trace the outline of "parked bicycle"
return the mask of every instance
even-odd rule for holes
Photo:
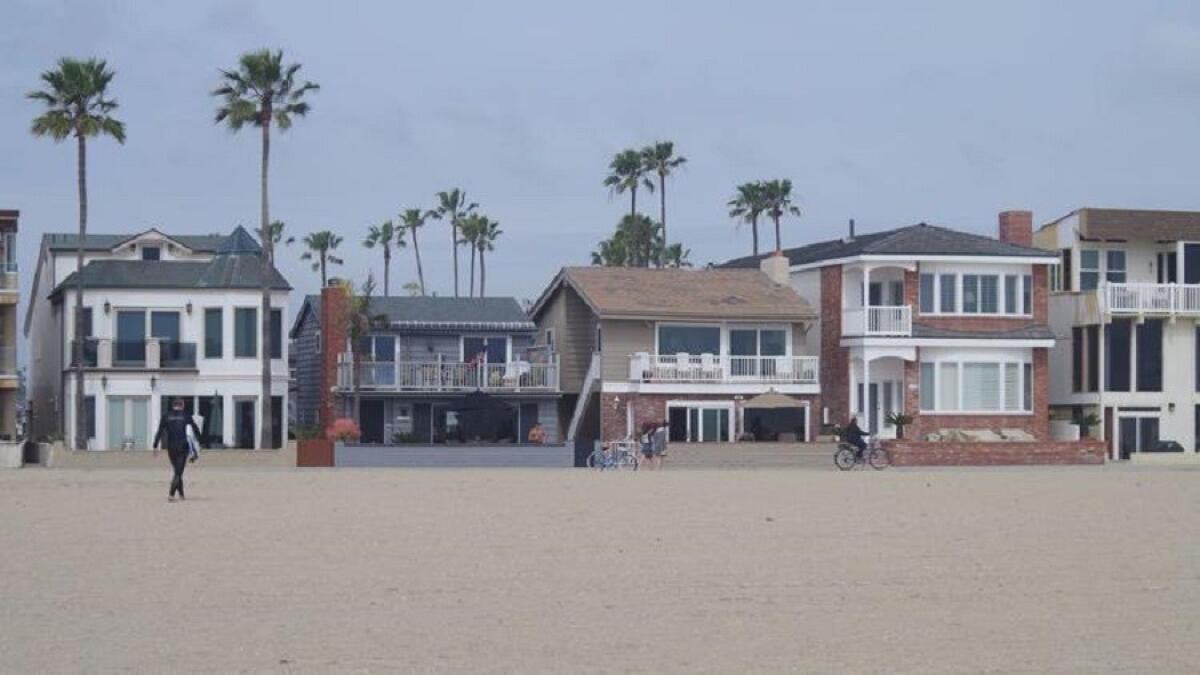
[[[637,470],[639,466],[636,444],[629,442],[615,442],[617,443],[604,444],[594,450],[588,457],[586,462],[588,467],[599,470]]]
[[[834,456],[834,462],[838,469],[845,471],[860,465],[868,465],[877,470],[882,470],[890,465],[890,454],[880,446],[879,439],[870,436],[865,449],[860,449],[855,445],[845,442],[840,442]]]

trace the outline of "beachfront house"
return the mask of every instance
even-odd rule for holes
[[[537,325],[537,344],[560,355],[563,402],[559,412],[568,436],[579,448],[590,449],[591,440],[614,441],[638,436],[646,423],[668,422],[670,442],[728,442],[744,439],[805,441],[813,438],[819,376],[818,355],[814,345],[816,313],[787,283],[786,267],[776,268],[774,278],[761,270],[643,269],[592,266],[562,268],[529,312]],[[756,407],[752,400],[765,395],[770,406]]]
[[[170,235],[154,229],[131,235],[89,234],[84,243],[83,343],[84,407],[87,448],[95,450],[148,449],[161,415],[178,396],[203,425],[210,445],[258,449],[261,430],[261,357],[265,349],[270,354],[272,377],[271,447],[279,447],[286,437],[287,357],[283,329],[288,309],[289,285],[273,266],[265,264],[259,243],[239,225],[230,235]],[[47,234],[42,238],[24,330],[30,346],[30,412],[35,438],[60,436],[73,448],[75,380],[72,369],[77,234]],[[268,274],[272,291],[271,341],[267,345],[261,331],[261,277]]]
[[[296,356],[298,425],[321,433],[340,417],[355,417],[353,407],[357,395],[363,444],[525,443],[534,424],[542,426],[547,444],[558,443],[559,365],[554,350],[534,345],[535,327],[515,299],[508,297],[464,298],[440,297],[372,297],[369,304],[370,330],[358,343],[357,368],[346,329],[349,294],[345,286],[332,285],[319,294],[306,297],[291,331]]]
[[[1051,280],[1050,318],[1059,342],[1051,356],[1050,401],[1054,418],[1090,423],[1095,435],[1106,440],[1111,459],[1127,459],[1142,452],[1200,453],[1200,212],[1091,208],[1080,208],[1039,228],[1034,243],[1058,256],[1062,264]]]
[[[819,344],[823,418],[832,425],[844,425],[852,414],[858,416],[861,426],[887,439],[898,435],[892,414],[912,415],[906,438],[949,437],[962,430],[995,431],[1008,438],[1048,439],[1047,410],[1048,353],[1054,342],[1047,315],[1047,278],[1058,262],[1055,254],[1031,247],[1032,215],[1025,210],[1000,213],[998,239],[924,224],[856,235],[852,221],[846,237],[785,250],[779,254],[731,260],[722,267],[756,269],[774,256],[784,259],[793,289],[821,309]]]

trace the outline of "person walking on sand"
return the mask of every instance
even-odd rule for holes
[[[167,501],[174,502],[177,492],[180,500],[185,500],[183,481],[183,475],[191,449],[188,440],[188,428],[190,427],[196,438],[200,438],[200,433],[192,417],[185,412],[184,400],[176,397],[172,402],[171,410],[161,418],[153,443],[154,453],[156,457],[161,444],[165,446],[173,469],[173,476]]]

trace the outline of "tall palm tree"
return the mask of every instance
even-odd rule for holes
[[[215,114],[215,124],[225,123],[231,132],[238,132],[248,124],[261,130],[260,204],[261,209],[260,238],[263,243],[264,272],[261,276],[262,333],[264,346],[271,344],[271,325],[270,270],[274,264],[274,249],[270,229],[268,189],[270,133],[273,124],[282,132],[290,128],[295,117],[303,117],[311,110],[304,98],[307,93],[319,89],[319,85],[307,81],[297,82],[296,75],[301,67],[298,63],[283,65],[281,50],[262,49],[240,55],[237,70],[221,70],[222,84],[210,93],[222,100]],[[263,348],[261,369],[262,391],[261,398],[262,418],[260,447],[271,447],[272,412],[270,350]]]
[[[477,234],[476,245],[479,251],[480,280],[479,287],[479,297],[485,297],[486,274],[485,259],[486,252],[495,251],[495,244],[499,236],[503,232],[499,227],[499,222],[484,217]]]
[[[440,204],[431,212],[436,219],[440,220],[444,218],[448,219],[452,236],[454,287],[455,297],[459,296],[458,250],[459,244],[459,232],[460,218],[478,208],[478,204],[467,202],[466,192],[458,188],[436,193]]]
[[[660,223],[662,227],[662,236],[665,248],[667,241],[666,208],[666,194],[665,181],[675,170],[687,162],[685,157],[675,155],[673,142],[666,141],[656,143],[643,149],[642,154],[644,162],[648,171],[657,175],[660,201]],[[663,265],[664,261],[660,259],[657,264]]]
[[[365,247],[374,249],[377,245],[382,248],[384,261],[384,297],[388,297],[390,293],[390,265],[392,248],[401,249],[407,247],[404,238],[404,225],[397,227],[391,219],[380,224],[370,226],[368,234],[363,243]]]
[[[664,246],[662,256],[666,267],[680,268],[685,267],[692,267],[690,259],[691,250],[684,248],[682,243],[677,243]]]
[[[780,221],[782,216],[789,214],[797,216],[801,215],[800,209],[792,203],[792,182],[788,179],[775,179],[762,184],[764,211],[773,219],[775,230],[775,251],[781,251]]]
[[[462,217],[459,228],[461,244],[471,250],[468,296],[473,298],[475,287],[475,267],[477,247],[477,243],[487,219],[482,214],[473,213]]]
[[[31,132],[34,136],[51,138],[58,143],[72,136],[76,138],[79,229],[76,250],[76,263],[72,358],[75,387],[73,404],[74,414],[74,448],[86,449],[86,426],[83,389],[83,253],[87,230],[87,137],[110,136],[123,145],[125,138],[125,125],[112,115],[119,105],[108,94],[108,87],[115,75],[103,60],[90,59],[83,61],[64,57],[59,60],[55,69],[42,72],[41,79],[46,88],[27,93],[27,98],[44,103],[46,110],[32,121]]]
[[[345,262],[333,253],[344,239],[339,235],[328,230],[307,234],[303,239],[303,243],[308,250],[301,255],[301,260],[312,260],[312,269],[321,273],[321,287],[325,288],[328,284],[327,271],[327,265],[341,265]]]
[[[637,191],[639,187],[643,187],[652,192],[655,186],[646,176],[648,170],[642,154],[638,150],[627,149],[614,156],[609,166],[610,174],[605,178],[603,183],[614,194],[620,194],[629,191],[631,198],[631,208],[630,215],[634,216],[637,212],[636,205]]]
[[[730,208],[729,214],[731,218],[736,218],[743,222],[750,224],[753,237],[753,255],[759,255],[759,238],[757,221],[766,208],[762,181],[756,181],[743,184],[737,187],[737,195],[726,203]]]
[[[356,293],[352,283],[342,281],[347,297],[342,324],[346,326],[351,357],[352,379],[352,417],[361,429],[360,381],[361,375],[362,343],[372,330],[386,324],[386,315],[375,314],[372,305],[372,299],[376,285],[373,274],[369,273],[367,279],[362,285],[361,291]]]
[[[659,256],[658,252],[661,246],[661,226],[648,217],[642,214],[624,216],[618,226],[617,235],[621,239],[625,249],[626,265],[632,267],[648,267],[657,262]]]
[[[422,264],[419,250],[418,237],[418,230],[425,225],[426,219],[433,215],[433,211],[423,212],[419,209],[406,209],[400,213],[401,227],[411,234],[417,269],[420,295],[425,296],[425,287]]]
[[[268,234],[271,241],[272,250],[281,245],[290,245],[295,242],[295,236],[285,236],[285,222],[277,220],[270,223],[268,229]]]

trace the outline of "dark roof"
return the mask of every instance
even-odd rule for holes
[[[1049,327],[1043,324],[1030,324],[1026,326],[1014,329],[994,330],[964,330],[935,327],[913,322],[912,334],[913,338],[945,338],[952,339],[956,338],[973,339],[1055,339],[1053,332]]]
[[[89,288],[119,289],[130,288],[163,289],[246,289],[259,287],[263,268],[262,258],[255,256],[218,256],[207,262],[120,260],[98,260],[90,262],[83,267],[83,282]],[[290,286],[278,271],[272,268],[272,289],[289,290]],[[51,292],[52,296],[74,284],[78,273],[72,272]]]
[[[262,249],[258,242],[239,224],[216,248],[215,253],[219,255],[258,255],[262,253]]]
[[[1126,241],[1132,240],[1147,241],[1192,241],[1200,239],[1200,212],[1134,209],[1093,208],[1085,207],[1071,213],[1079,215],[1079,231],[1081,236],[1088,239]]]
[[[1012,244],[989,237],[922,223],[896,229],[859,235],[852,239],[837,239],[784,250],[791,265],[801,265],[864,255],[941,255],[966,256],[1005,256],[1051,258],[1056,257],[1054,252]],[[719,267],[747,268],[758,267],[760,261],[769,254],[732,259]]]
[[[374,296],[371,301],[372,314],[383,315],[393,328],[444,330],[489,330],[533,331],[536,327],[516,300],[510,297],[460,298],[446,297]],[[293,338],[307,312],[320,313],[321,299],[320,295],[308,295],[296,316],[291,332]]]
[[[221,234],[207,234],[203,235],[163,235],[197,252],[214,252],[229,236]],[[101,251],[110,250],[114,247],[141,234],[88,234],[85,240],[84,250]],[[42,247],[51,250],[76,250],[79,235],[72,233],[48,233],[43,235],[42,242]]]

